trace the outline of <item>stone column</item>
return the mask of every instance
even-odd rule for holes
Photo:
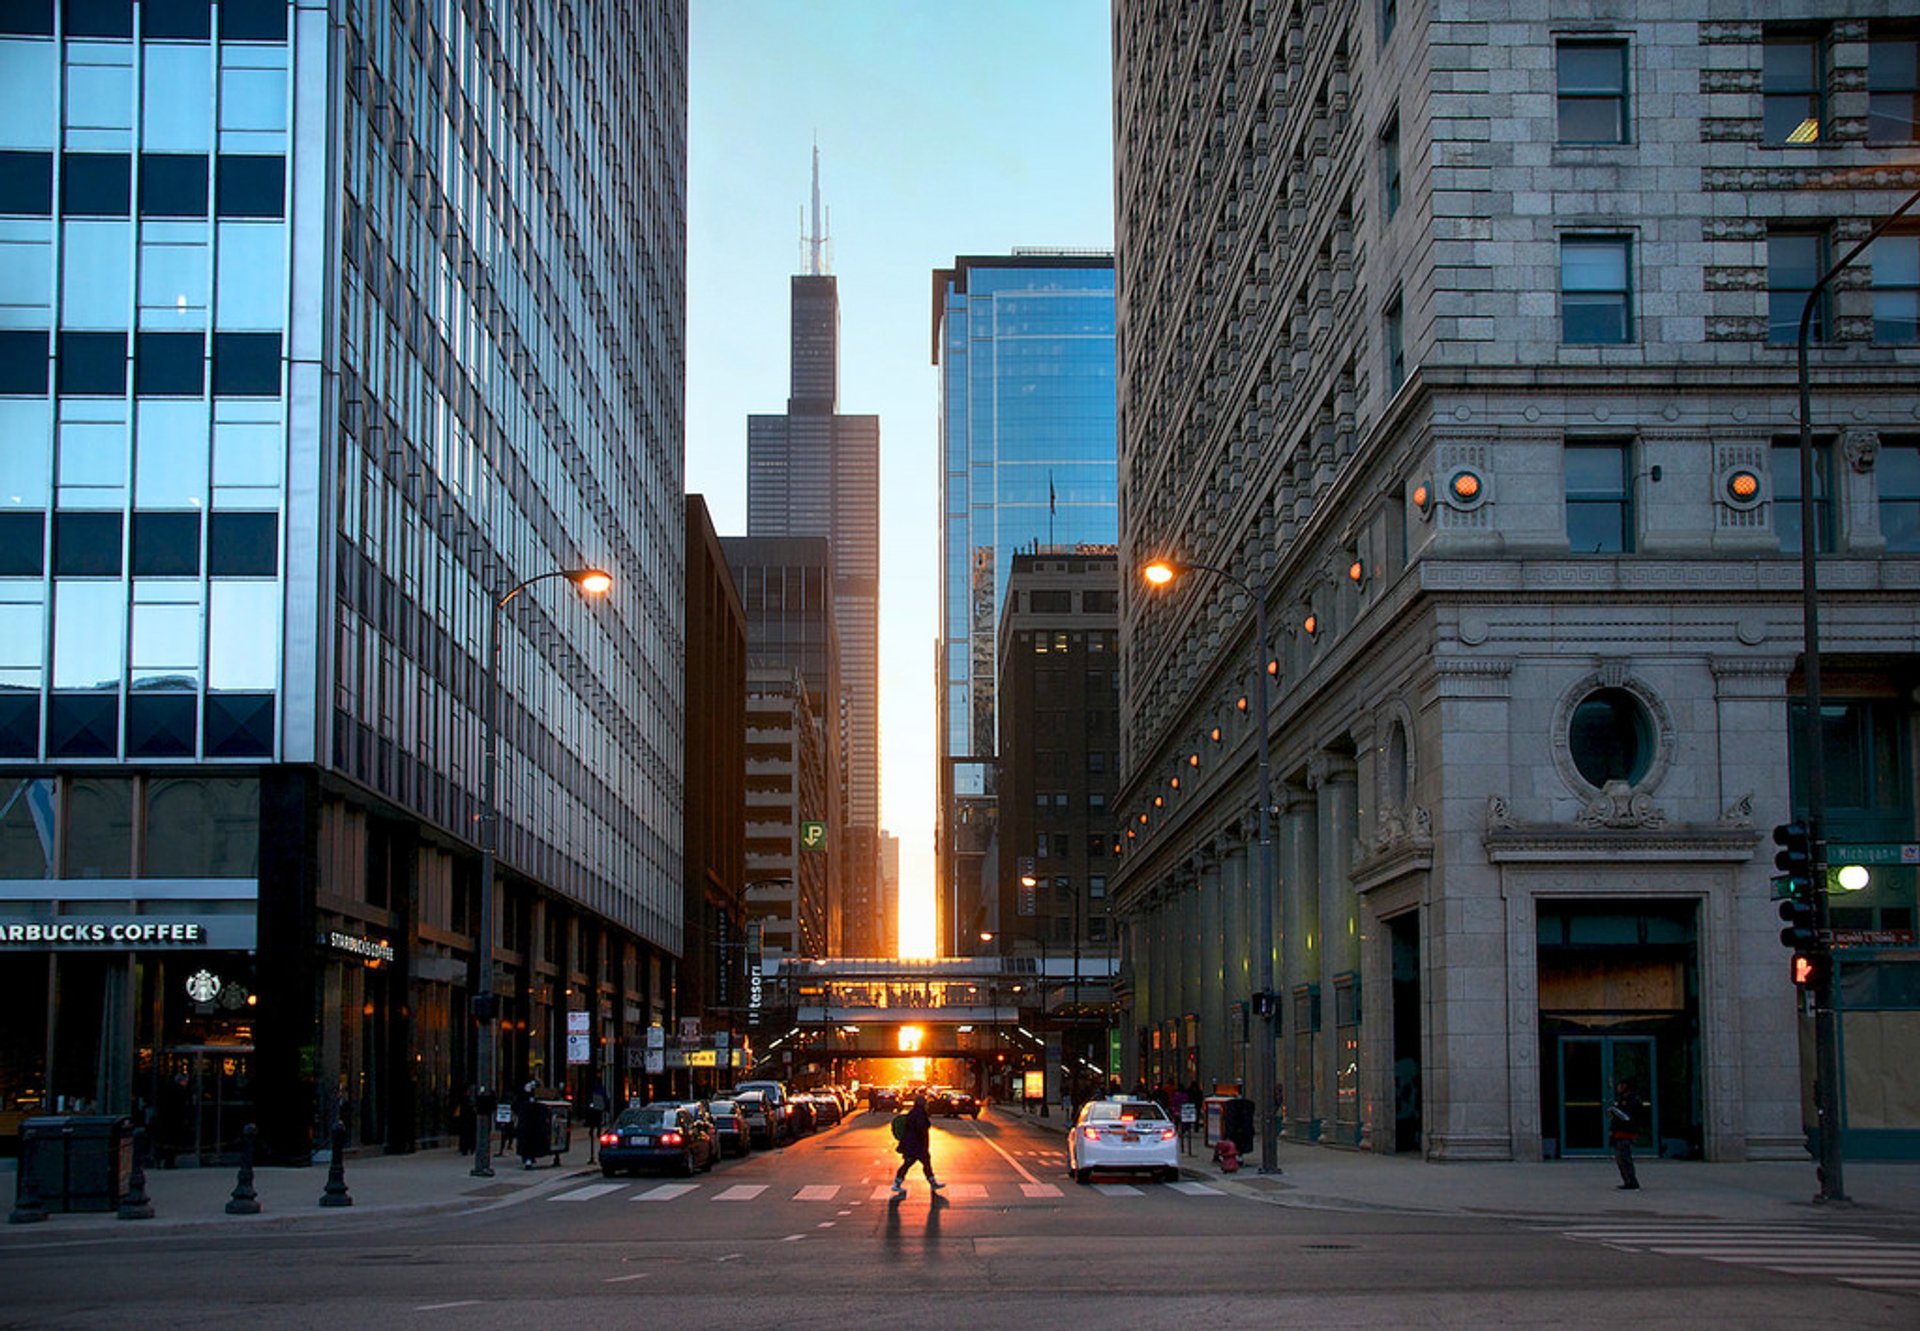
[[[1205,1085],[1227,1076],[1230,1063],[1226,1034],[1226,940],[1221,869],[1218,858],[1209,853],[1198,859],[1198,899],[1199,925],[1189,944],[1200,972],[1199,1006],[1201,1042],[1199,1052],[1198,1076]]]
[[[1317,988],[1321,977],[1319,938],[1317,819],[1314,795],[1306,787],[1289,782],[1277,793],[1281,811],[1276,832],[1276,859],[1280,881],[1272,889],[1277,895],[1276,970],[1282,1044],[1276,1066],[1285,1092],[1285,1135],[1302,1140],[1313,1140],[1317,1133],[1315,1106],[1316,1059],[1314,1055],[1320,1036],[1301,1021],[1313,1005],[1300,999],[1301,990]]]
[[[1253,987],[1252,968],[1252,922],[1249,916],[1248,851],[1246,844],[1237,840],[1225,844],[1221,862],[1222,906],[1221,946],[1225,960],[1223,1006],[1227,1021],[1225,1033],[1227,1062],[1220,1075],[1230,1078],[1250,1072],[1253,1060],[1246,1041],[1247,1026],[1232,1016],[1234,1003],[1248,1004]]]
[[[1357,1016],[1360,946],[1358,904],[1351,882],[1352,847],[1357,830],[1356,768],[1351,756],[1322,753],[1314,762],[1309,778],[1316,791],[1318,895],[1321,947],[1322,1019],[1321,1062],[1316,1104],[1321,1122],[1322,1141],[1352,1146],[1358,1143],[1358,1031]]]

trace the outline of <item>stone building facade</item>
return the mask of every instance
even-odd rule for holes
[[[1797,474],[1794,326],[1812,280],[1916,188],[1911,32],[1882,4],[1793,5],[1793,23],[1760,23],[1729,6],[1594,3],[1564,22],[1495,0],[1450,7],[1118,0],[1114,13],[1122,567],[1163,555],[1217,565],[1266,595],[1271,641],[1255,643],[1251,597],[1232,581],[1195,570],[1162,591],[1122,580],[1123,864],[1114,874],[1132,1004],[1128,1081],[1248,1076],[1259,914],[1252,684],[1263,666],[1273,687],[1275,1060],[1288,1139],[1445,1159],[1531,1159],[1604,1150],[1601,1109],[1620,1077],[1654,1102],[1646,1147],[1718,1160],[1803,1156],[1801,1029],[1769,889],[1767,829],[1798,806],[1788,738],[1800,689],[1799,522],[1820,523],[1822,607],[1833,840],[1912,842],[1920,609],[1914,481],[1920,467],[1910,233],[1891,234],[1836,283],[1811,349],[1818,482],[1808,505]],[[1885,1048],[1913,1037],[1913,874],[1891,869],[1835,907],[1864,943],[1840,956],[1851,1149],[1912,1143],[1920,1099]]]

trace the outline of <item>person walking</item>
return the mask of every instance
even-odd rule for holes
[[[1633,1155],[1633,1146],[1638,1134],[1644,1103],[1628,1081],[1623,1079],[1616,1083],[1616,1096],[1608,1111],[1609,1127],[1615,1162],[1622,1180],[1616,1190],[1639,1190],[1639,1186]]]
[[[904,1181],[913,1163],[919,1163],[933,1193],[938,1194],[945,1186],[935,1176],[930,1160],[930,1139],[931,1123],[924,1094],[915,1094],[911,1110],[894,1121],[893,1129],[897,1142],[896,1149],[903,1159],[893,1180],[892,1197],[896,1201],[907,1196]]]
[[[516,1141],[523,1169],[528,1170],[535,1168],[536,1159],[543,1151],[543,1140],[546,1135],[544,1108],[535,1097],[536,1083],[531,1080],[525,1083],[515,1101]]]

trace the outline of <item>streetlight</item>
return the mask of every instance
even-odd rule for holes
[[[1815,282],[1804,302],[1797,331],[1798,443],[1801,504],[1801,568],[1803,588],[1803,668],[1806,726],[1806,817],[1812,854],[1812,885],[1815,926],[1822,940],[1830,940],[1830,925],[1826,828],[1826,788],[1818,618],[1817,531],[1814,482],[1815,460],[1812,431],[1809,343],[1812,316],[1831,281],[1920,200],[1918,189]],[[1837,1015],[1834,1008],[1834,967],[1830,964],[1817,968],[1813,989],[1815,1054],[1814,1105],[1819,1137],[1818,1201],[1846,1202],[1838,1099],[1839,1067]]]
[[[1259,881],[1256,938],[1259,992],[1255,1009],[1265,1008],[1267,1028],[1259,1041],[1257,1071],[1262,1122],[1260,1174],[1281,1173],[1277,1161],[1278,1114],[1274,1042],[1278,1008],[1273,963],[1274,918],[1273,913],[1274,870],[1270,818],[1272,806],[1267,681],[1267,587],[1258,588],[1226,569],[1204,563],[1161,558],[1144,565],[1140,574],[1151,586],[1166,587],[1188,571],[1209,572],[1241,588],[1255,603],[1254,676],[1254,720],[1257,734]]]
[[[492,980],[495,901],[495,860],[498,842],[497,775],[497,738],[498,674],[501,620],[506,606],[525,588],[550,578],[565,577],[586,595],[606,595],[614,585],[611,574],[596,568],[552,570],[520,581],[495,600],[491,606],[484,652],[486,669],[482,703],[482,806],[479,814],[480,882],[480,921],[475,935],[479,959],[477,988],[471,1004],[480,1029],[476,1063],[476,1083],[481,1099],[494,1090],[497,1012]],[[482,1122],[476,1113],[475,1152],[471,1176],[491,1178],[491,1116]]]

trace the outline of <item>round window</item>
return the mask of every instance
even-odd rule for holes
[[[1574,709],[1569,728],[1569,750],[1573,762],[1581,777],[1596,788],[1604,788],[1609,781],[1621,781],[1631,786],[1643,779],[1652,763],[1655,750],[1655,735],[1652,721],[1639,699],[1626,689],[1609,687],[1588,694]]]

